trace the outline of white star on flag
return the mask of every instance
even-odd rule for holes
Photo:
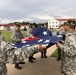
[[[38,42],[42,42],[43,40],[44,39],[40,39],[39,41],[38,39]]]
[[[46,35],[47,35],[47,31],[44,31],[43,34]]]
[[[51,40],[47,40],[43,43],[46,43],[50,41]]]
[[[22,43],[26,43],[27,42],[22,40]]]
[[[28,47],[31,45],[27,44],[28,45],[24,45]]]

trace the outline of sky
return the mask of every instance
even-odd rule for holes
[[[0,23],[4,23],[17,22],[15,21],[21,22],[25,21],[26,22],[32,22],[41,23],[46,22],[51,19],[58,18],[76,18],[76,0],[0,0]]]

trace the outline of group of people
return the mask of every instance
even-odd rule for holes
[[[37,52],[35,53],[40,52],[44,50],[45,50],[46,47],[42,46],[41,44],[35,45],[33,45],[29,47],[24,46],[21,48],[17,48],[12,45],[12,44],[7,41],[6,40],[0,33],[0,75],[7,75],[7,70],[6,63],[10,63],[15,64],[15,68],[17,69],[21,69],[22,68],[18,65],[20,64],[24,64],[25,63],[24,60],[28,58],[34,54],[34,52]],[[22,41],[20,40],[23,38],[23,34],[22,36],[20,29],[20,25],[16,25],[16,29],[12,36],[13,40],[13,43],[16,44]]]
[[[76,22],[72,20],[68,21],[59,27],[59,32],[58,30],[57,35],[62,35],[63,37],[64,38],[60,41],[56,43],[56,45],[58,49],[58,55],[59,55],[57,60],[61,60],[61,71],[63,74],[64,75],[76,75],[76,32],[75,30],[76,26]],[[11,63],[15,64],[15,68],[20,70],[22,68],[18,65],[21,64],[25,64],[24,60],[27,58],[29,58],[29,61],[32,62],[34,61],[32,60],[36,60],[33,56],[34,54],[40,51],[41,53],[41,58],[47,58],[46,54],[47,50],[48,49],[40,44],[38,45],[33,45],[29,47],[22,46],[24,47],[20,48],[16,48],[13,46],[7,41],[6,41],[4,37],[0,34],[0,75],[7,75],[7,72],[6,63]],[[15,44],[20,43],[24,37],[21,32],[20,30],[20,26],[21,25],[17,24],[15,26],[15,31],[13,33],[12,38],[12,42]],[[45,25],[43,26],[47,28],[47,25],[43,24]],[[29,33],[31,32],[30,30]],[[30,36],[31,38],[31,35]]]
[[[57,36],[62,35],[63,37],[61,41],[56,43],[58,50],[58,56],[57,61],[61,60],[61,71],[63,74],[64,75],[76,75],[76,65],[75,67],[76,61],[76,40],[75,42],[76,36],[76,31],[75,30],[76,26],[76,22],[71,20],[69,21],[68,21],[62,25],[59,26],[59,30],[57,32]],[[42,51],[41,52],[41,58],[47,58],[46,53],[47,53],[47,49],[46,48]],[[29,62],[33,62],[33,60],[37,60],[33,57],[34,53],[33,53],[29,58]],[[29,35],[28,36],[33,38],[30,33],[31,33],[31,28],[30,30],[28,27],[27,31]],[[44,23],[43,27],[48,28],[47,26],[48,25]],[[21,38],[18,39],[21,39],[24,37],[22,35]],[[14,67],[18,69],[20,69],[16,67],[16,66]],[[16,36],[20,35],[22,34],[19,34]],[[14,64],[16,65],[17,64],[19,63]],[[30,31],[28,31],[29,29]]]

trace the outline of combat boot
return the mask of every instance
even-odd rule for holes
[[[22,68],[18,65],[20,64],[16,63],[15,66],[16,69],[21,70]]]

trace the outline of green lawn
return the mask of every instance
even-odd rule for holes
[[[11,31],[1,31],[3,36],[4,36],[7,41],[12,42],[12,41],[11,37],[12,33]],[[51,56],[53,57],[57,57],[57,49]],[[24,34],[27,32],[23,31],[21,32]]]
[[[11,37],[12,33],[11,31],[1,31],[3,36],[4,36],[7,41],[12,42],[12,41]],[[23,34],[27,33],[24,31],[23,31],[22,32]],[[24,36],[25,36],[26,35],[24,35]]]
[[[11,37],[12,33],[11,31],[1,31],[3,36],[4,36],[7,41],[12,42],[12,41]]]
[[[59,50],[54,50],[56,51],[50,56],[52,57],[56,57],[57,59],[58,55],[57,53],[58,51]]]

